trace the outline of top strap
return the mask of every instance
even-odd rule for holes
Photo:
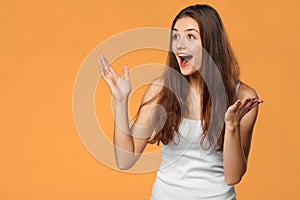
[[[240,80],[237,80],[236,89],[235,87],[235,92],[236,96],[237,96],[240,85]]]

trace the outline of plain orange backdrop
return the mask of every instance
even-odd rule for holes
[[[299,180],[300,161],[299,110],[299,74],[300,28],[299,1],[293,0],[239,1],[235,0],[219,1],[181,1],[165,0],[138,1],[112,0],[108,1],[60,0],[51,1],[41,0],[3,0],[0,9],[0,89],[1,93],[0,150],[0,200],[25,199],[81,199],[95,200],[100,199],[149,199],[156,172],[140,174],[127,173],[114,170],[100,163],[85,149],[80,140],[74,124],[72,112],[72,94],[75,78],[82,62],[94,47],[109,37],[126,30],[147,26],[169,28],[175,15],[186,6],[198,3],[207,3],[216,8],[224,22],[230,41],[241,67],[241,80],[255,88],[265,102],[261,106],[254,132],[247,173],[236,187],[237,197],[244,200],[263,199],[300,199]],[[147,50],[126,55],[112,64],[120,73],[124,62],[128,63],[130,69],[145,62],[164,62],[163,56],[153,54],[153,58]],[[102,96],[110,94],[107,88],[101,80],[96,93],[97,114],[101,120],[109,111],[100,111]],[[137,91],[131,102],[130,112],[134,115],[142,93]],[[109,133],[108,137],[112,138],[113,121],[109,119],[104,128]],[[149,146],[145,151],[151,151],[153,147]]]

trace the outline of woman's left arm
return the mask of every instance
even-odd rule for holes
[[[225,134],[224,139],[223,154],[224,172],[225,178],[227,185],[233,185],[239,183],[245,173],[247,169],[247,161],[250,149],[251,143],[252,134],[258,112],[258,104],[263,102],[258,96],[256,92],[253,90],[247,93],[248,98],[242,100],[238,100],[232,105],[228,108],[225,117]]]

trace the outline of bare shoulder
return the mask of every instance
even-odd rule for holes
[[[152,99],[153,97],[157,96],[160,91],[162,90],[163,86],[163,80],[160,76],[160,78],[158,78],[151,82],[149,86],[144,95],[143,99],[143,103],[148,101]]]
[[[240,86],[238,92],[238,96],[237,94],[238,99],[243,99],[249,97],[254,97],[259,98],[259,96],[255,89],[249,85],[241,81],[240,82]]]
[[[141,102],[141,106],[137,117],[136,123],[140,125],[145,126],[143,125],[149,126],[149,124],[155,125],[158,119],[161,110],[157,103],[158,103],[158,97],[159,93],[163,87],[163,79],[159,78],[150,83],[147,89],[144,94],[143,98]]]

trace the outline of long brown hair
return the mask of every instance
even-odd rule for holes
[[[220,17],[215,9],[208,5],[194,5],[186,8],[180,11],[173,21],[171,29],[172,31],[178,19],[185,17],[191,17],[198,23],[199,27],[203,50],[207,56],[202,55],[201,76],[199,83],[201,101],[199,104],[201,115],[202,135],[201,144],[206,136],[210,145],[214,145],[215,150],[219,151],[223,151],[224,135],[225,130],[224,117],[227,108],[236,101],[235,88],[239,75],[239,67],[236,59],[230,45]],[[181,74],[182,78],[177,78],[172,71],[177,70],[180,74],[180,69],[174,53],[172,51],[172,33],[171,33],[169,50],[167,60],[167,68],[163,75],[164,86],[155,98],[160,105],[165,109],[166,113],[165,123],[162,127],[148,143],[152,144],[157,143],[158,146],[160,141],[165,145],[172,141],[179,128],[183,115],[187,113],[188,94],[189,90],[182,86],[184,81],[189,78]],[[217,134],[218,138],[213,133],[219,130],[219,134]],[[223,85],[224,95],[220,91]],[[211,67],[213,63],[216,65],[216,68]],[[211,124],[212,121],[217,122],[212,125]],[[216,76],[219,72],[220,76]],[[219,112],[215,115],[215,111]]]

